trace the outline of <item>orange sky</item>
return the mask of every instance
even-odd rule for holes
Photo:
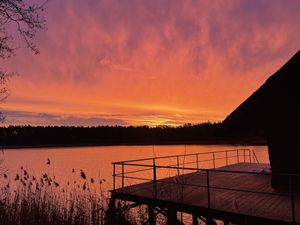
[[[1,68],[20,73],[10,81],[11,95],[2,107],[6,119],[3,125],[16,124],[47,125],[81,125],[85,126],[100,125],[178,125],[190,122],[195,123],[206,121],[220,121],[257,88],[300,48],[300,1],[296,0],[253,1],[245,0],[241,1],[177,0],[168,1],[164,0],[103,0],[95,1],[65,0],[50,0],[46,7],[47,31],[43,31],[38,34],[36,41],[41,53],[34,55],[20,43],[15,57],[1,62]]]

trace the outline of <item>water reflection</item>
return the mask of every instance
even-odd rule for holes
[[[197,152],[224,151],[223,150],[242,148],[255,149],[260,162],[268,163],[268,157],[265,151],[258,151],[261,150],[266,150],[267,146],[240,146],[218,145],[164,145],[162,146],[111,146],[89,147],[75,147],[26,149],[15,149],[5,150],[3,157],[5,161],[1,164],[7,169],[7,174],[10,179],[14,179],[15,175],[20,172],[21,166],[28,171],[34,176],[39,177],[44,173],[46,173],[51,176],[55,176],[57,182],[64,186],[71,180],[79,179],[83,170],[87,179],[103,180],[107,181],[102,185],[104,189],[112,189],[112,167],[111,163],[115,161],[120,161],[134,159],[181,154],[189,154]]]

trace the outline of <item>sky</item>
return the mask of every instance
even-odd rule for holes
[[[9,81],[10,96],[0,107],[6,118],[2,125],[67,125],[86,126],[109,125],[146,125],[150,126],[167,125],[177,126],[187,123],[215,122],[221,121],[300,49],[300,0],[228,0],[96,0],[49,0],[43,13],[47,21],[47,30],[38,33],[35,41],[39,48],[41,54],[35,55],[26,47],[20,38],[15,40],[19,46],[14,57],[1,61],[1,68],[19,73]]]

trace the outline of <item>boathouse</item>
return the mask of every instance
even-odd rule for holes
[[[274,74],[256,91],[228,116],[223,122],[224,131],[232,135],[243,133],[252,132],[255,130],[261,130],[265,132],[267,136],[267,141],[271,168],[271,172],[276,173],[300,174],[300,86],[300,50],[295,55]],[[289,181],[280,176],[272,176],[272,184],[274,188],[286,188]]]

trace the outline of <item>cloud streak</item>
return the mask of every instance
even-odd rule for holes
[[[4,115],[7,117],[4,123],[6,126],[11,125],[39,125],[44,126],[48,125],[57,126],[95,126],[116,125],[128,125],[124,120],[119,119],[100,117],[82,117],[70,115],[63,115],[44,113],[29,112],[21,111],[4,111]]]

